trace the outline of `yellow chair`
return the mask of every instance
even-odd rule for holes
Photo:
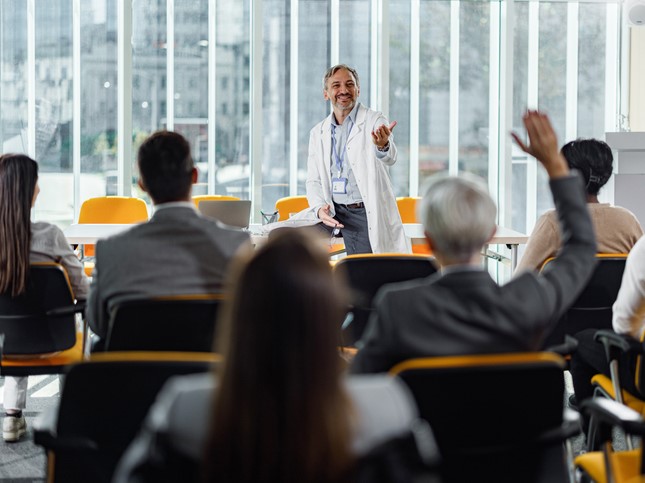
[[[416,213],[417,203],[421,198],[419,197],[397,197],[396,200],[398,209],[403,223],[419,223]],[[418,254],[431,255],[432,253],[426,243],[421,244],[412,244],[412,252]]]
[[[645,422],[640,414],[625,406],[613,400],[600,397],[582,403],[582,410],[590,416],[596,425],[596,436],[603,449],[597,451],[590,451],[577,456],[574,461],[577,470],[585,477],[584,481],[592,481],[598,483],[610,482],[615,483],[644,483],[645,479],[642,448],[615,451],[612,442],[614,426],[620,428],[629,436],[634,435],[642,437],[645,433]]]
[[[275,210],[279,212],[279,217],[278,221],[283,221],[288,219],[291,213],[296,213],[301,211],[309,207],[308,201],[306,196],[302,195],[300,196],[290,196],[281,198],[277,200],[275,206]]]
[[[222,195],[196,195],[192,197],[192,198],[196,208],[198,208],[199,203],[202,201],[219,201],[217,200],[226,201],[233,201],[240,200],[240,198],[234,196]]]
[[[148,220],[148,212],[146,202],[139,198],[116,196],[105,196],[85,200],[81,206],[78,221],[79,224],[127,224],[143,222]],[[94,245],[85,245],[84,250],[84,256],[89,257],[94,256]]]

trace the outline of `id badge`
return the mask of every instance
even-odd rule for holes
[[[346,189],[348,180],[347,178],[332,178],[332,188],[333,194],[345,194],[347,193]]]

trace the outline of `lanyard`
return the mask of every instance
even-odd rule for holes
[[[344,161],[346,153],[346,149],[347,141],[351,132],[353,125],[353,123],[350,117],[348,117],[349,123],[349,127],[347,131],[347,134],[344,145],[339,149],[337,149],[336,144],[336,128],[339,127],[342,129],[342,125],[338,126],[332,123],[332,151],[334,159],[338,172],[338,177],[340,177],[342,173],[342,168]]]

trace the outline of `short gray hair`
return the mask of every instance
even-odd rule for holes
[[[332,76],[338,71],[344,69],[351,73],[355,80],[356,86],[360,88],[360,84],[359,77],[357,71],[353,68],[345,64],[338,64],[333,66],[328,69],[323,77],[323,89],[326,90],[327,88],[327,82],[331,76]]]
[[[453,262],[466,263],[479,251],[492,234],[496,223],[496,205],[491,197],[483,180],[477,176],[466,174],[459,177],[440,175],[433,177],[425,187],[424,194],[418,208],[418,217],[433,241],[435,251]]]

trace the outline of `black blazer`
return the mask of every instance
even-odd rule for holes
[[[586,206],[583,188],[579,177],[573,176],[552,180],[550,184],[560,221],[564,243],[558,256],[543,273],[526,272],[500,287],[486,271],[473,267],[459,267],[450,269],[445,275],[438,273],[425,279],[389,285],[380,291],[376,299],[376,309],[359,344],[359,350],[351,366],[351,371],[356,373],[388,371],[394,364],[406,359],[416,357],[507,352],[537,350],[546,334],[583,289],[594,268],[596,245],[591,221]]]

